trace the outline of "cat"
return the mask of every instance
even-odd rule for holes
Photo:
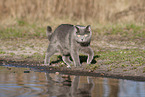
[[[88,55],[87,64],[91,64],[92,58],[93,60],[94,53],[91,47],[90,46],[91,39],[92,33],[90,25],[86,26],[76,25],[66,24],[62,24],[58,26],[52,34],[52,28],[49,26],[47,26],[47,35],[48,39],[50,42],[46,52],[44,63],[45,64],[50,64],[50,58],[54,53],[59,52],[62,54],[62,58],[65,63],[66,63],[68,68],[72,67],[70,65],[74,63],[74,67],[81,66],[79,56],[79,52],[80,52],[84,53]],[[70,55],[73,61],[73,63],[70,59]]]

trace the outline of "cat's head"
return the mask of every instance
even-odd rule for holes
[[[91,28],[90,25],[86,26],[84,26],[76,25],[75,28],[75,33],[74,31],[75,39],[76,41],[80,43],[83,43],[90,42],[92,34]]]

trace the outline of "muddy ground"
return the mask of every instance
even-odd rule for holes
[[[140,54],[144,54],[145,45],[143,44],[127,41],[113,41],[97,40],[98,41],[92,39],[91,47],[92,47],[95,53],[94,60],[93,58],[92,64],[88,65],[86,64],[87,56],[81,55],[80,54],[80,58],[82,65],[82,67],[77,67],[76,69],[73,65],[71,69],[66,68],[66,66],[63,62],[59,53],[55,54],[51,59],[51,66],[44,66],[43,63],[45,52],[47,48],[49,41],[45,38],[46,39],[39,38],[41,39],[36,38],[32,39],[16,38],[18,39],[8,39],[0,40],[0,47],[1,51],[0,56],[0,63],[1,65],[10,66],[31,67],[29,68],[34,67],[38,69],[38,71],[53,72],[58,72],[66,74],[72,74],[88,76],[106,77],[117,78],[127,79],[134,80],[138,80],[145,81],[145,72],[144,55],[143,56]],[[120,61],[116,61],[118,56],[118,51],[120,55],[121,54],[124,53],[126,57],[131,56],[133,55],[130,55],[126,56],[126,53],[134,53],[134,51],[141,52],[127,61],[122,59]],[[130,63],[131,59],[139,57],[137,58],[141,58],[144,59],[138,62]],[[113,55],[113,60],[108,58],[112,58]],[[123,57],[119,57],[119,59],[121,58]],[[110,52],[111,50],[111,53],[107,53]],[[105,54],[105,57],[101,57],[104,56]]]

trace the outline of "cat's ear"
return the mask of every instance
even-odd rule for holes
[[[77,33],[79,32],[79,28],[76,26],[74,26],[76,34]]]
[[[90,25],[86,26],[86,33],[90,33],[90,36],[92,36],[92,33]]]
[[[89,31],[91,31],[91,28],[89,24],[87,27],[86,25],[86,30]]]

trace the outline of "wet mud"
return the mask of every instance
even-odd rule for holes
[[[37,70],[39,72],[55,73],[64,74],[70,75],[85,76],[101,77],[113,78],[120,79],[132,80],[139,81],[145,81],[145,76],[139,75],[133,75],[132,73],[128,74],[127,74],[123,72],[111,72],[103,70],[97,69],[93,71],[85,68],[83,67],[79,67],[75,68],[77,67],[67,68],[66,66],[60,67],[52,65],[48,66],[41,64],[44,62],[30,61],[31,60],[27,61],[29,60],[23,61],[15,61],[8,59],[9,60],[1,59],[0,60],[0,66],[13,67],[21,67],[33,69]],[[24,71],[28,73],[30,72],[26,71]]]

